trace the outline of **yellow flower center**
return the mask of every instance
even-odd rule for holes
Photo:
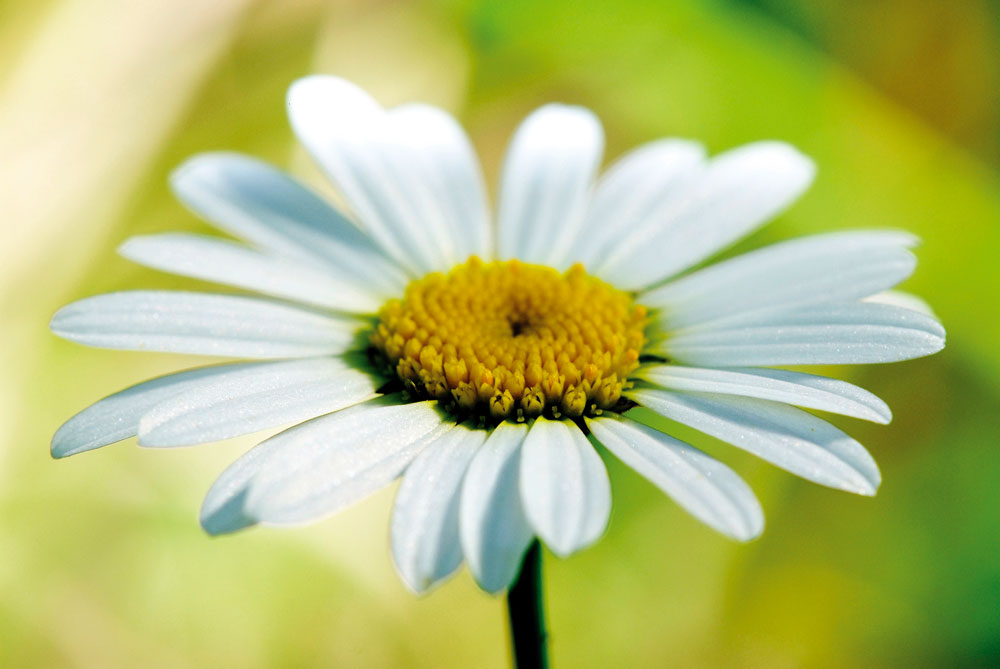
[[[389,301],[379,312],[379,322],[370,337],[370,345],[409,391],[421,397],[436,399],[461,414],[482,416],[493,420],[532,418],[544,414],[553,418],[595,415],[618,406],[626,378],[636,367],[645,340],[646,308],[633,303],[632,297],[587,274],[579,265],[562,274],[553,269],[512,261],[484,263],[475,257],[445,274],[433,273],[409,284],[402,299]]]

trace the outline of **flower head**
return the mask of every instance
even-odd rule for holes
[[[842,381],[773,367],[895,361],[931,354],[944,346],[944,329],[919,303],[885,293],[915,270],[912,235],[891,231],[841,232],[792,240],[695,270],[701,263],[754,230],[794,201],[813,179],[813,163],[786,143],[760,141],[708,159],[699,144],[683,140],[659,140],[628,154],[597,179],[603,146],[600,123],[583,108],[548,104],[530,115],[516,132],[504,165],[494,228],[474,151],[459,125],[444,111],[418,103],[385,110],[359,88],[335,77],[315,76],[294,83],[287,99],[294,131],[335,185],[344,207],[333,206],[284,172],[234,153],[199,155],[177,170],[171,183],[181,201],[240,242],[182,233],[131,238],[121,248],[122,255],[154,268],[260,293],[267,297],[166,291],[122,292],[88,298],[61,309],[51,321],[56,335],[98,347],[224,356],[248,361],[196,368],[141,383],[96,403],[62,425],[52,441],[56,458],[82,452],[137,435],[143,446],[169,447],[208,442],[293,424],[245,454],[223,473],[204,499],[201,524],[214,535],[258,524],[296,524],[335,512],[402,476],[391,523],[392,551],[402,578],[420,592],[453,573],[465,559],[481,587],[494,593],[510,585],[530,540],[537,535],[556,553],[565,556],[594,542],[604,531],[612,504],[608,475],[592,439],[644,476],[700,520],[735,540],[751,540],[764,528],[761,508],[749,487],[726,465],[647,424],[637,406],[704,432],[818,484],[873,495],[881,480],[875,463],[858,441],[802,408],[888,423],[890,409],[874,395]]]

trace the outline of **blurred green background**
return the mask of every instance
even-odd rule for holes
[[[323,71],[351,77],[388,104],[420,98],[452,109],[468,127],[492,181],[514,125],[535,105],[553,100],[586,104],[604,119],[610,157],[665,134],[701,138],[714,151],[759,138],[785,138],[817,159],[817,183],[799,204],[743,247],[810,232],[869,226],[906,228],[924,237],[917,274],[905,285],[932,303],[949,331],[949,348],[932,359],[834,372],[886,398],[896,415],[888,428],[836,420],[869,447],[882,467],[885,484],[873,500],[815,487],[711,440],[683,434],[734,466],[758,491],[769,521],[764,537],[748,545],[734,545],[698,524],[639,477],[609,459],[616,503],[609,532],[598,545],[565,561],[546,555],[553,658],[557,666],[812,667],[839,666],[997,666],[1000,662],[1000,365],[997,252],[1000,244],[1000,4],[991,1],[877,0],[862,2],[767,0],[416,2],[197,0],[7,0],[0,2],[0,291],[0,667],[153,667],[220,666],[503,667],[507,662],[504,602],[479,592],[466,572],[423,599],[409,595],[392,571],[387,539],[391,489],[325,522],[294,530],[262,529],[210,540],[196,524],[201,497],[224,466],[261,437],[166,452],[137,449],[134,440],[59,462],[49,460],[48,439],[62,421],[94,400],[152,375],[204,362],[195,358],[92,350],[58,340],[46,330],[50,314],[70,300],[112,289],[201,286],[130,265],[113,254],[124,237],[137,232],[208,229],[172,201],[165,184],[170,169],[195,152],[227,148],[262,156],[314,180],[317,174],[294,143],[284,115],[284,90],[296,76]]]

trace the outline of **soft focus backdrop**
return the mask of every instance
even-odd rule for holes
[[[63,303],[98,292],[139,287],[202,287],[131,265],[113,252],[129,234],[169,230],[208,231],[172,199],[165,184],[170,169],[197,151],[231,149],[262,156],[314,181],[316,172],[293,141],[284,116],[284,89],[300,75],[324,71],[351,77],[388,104],[419,98],[450,108],[466,124],[494,183],[506,140],[524,113],[553,99],[593,107],[606,125],[609,159],[642,142],[666,135],[700,138],[715,152],[759,137],[789,140],[818,160],[818,181],[797,206],[740,248],[804,233],[869,226],[906,228],[923,236],[918,273],[904,286],[929,299],[949,331],[948,348],[932,359],[833,372],[874,391],[891,404],[896,418],[888,428],[842,418],[834,421],[866,443],[882,467],[884,483],[876,499],[863,499],[812,485],[705,438],[690,438],[740,471],[759,493],[769,521],[763,537],[747,546],[730,543],[691,519],[641,478],[609,459],[616,504],[607,537],[593,548],[564,561],[545,556],[556,666],[997,666],[1000,662],[1000,365],[997,252],[1000,248],[1000,4],[986,0],[873,0],[865,2],[766,0],[419,2],[196,0],[2,0],[0,4],[0,632],[0,667],[169,667],[359,666],[364,667],[503,667],[507,661],[504,602],[479,592],[465,571],[426,598],[410,596],[392,571],[387,542],[390,490],[322,523],[295,530],[262,529],[212,540],[196,524],[201,497],[224,466],[260,438],[168,451],[139,450],[132,441],[58,462],[48,458],[49,438],[61,422],[90,402],[142,379],[205,361],[162,355],[100,351],[59,341],[47,331],[48,318]]]

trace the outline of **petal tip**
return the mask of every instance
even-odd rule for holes
[[[58,439],[58,432],[50,444],[50,456],[54,459],[61,459],[74,454],[79,451],[75,450],[72,444]]]
[[[244,504],[246,489],[228,499],[224,504],[215,508],[207,508],[203,506],[199,518],[199,522],[204,531],[211,536],[219,536],[234,533],[240,530],[256,525],[257,521],[245,513]]]

